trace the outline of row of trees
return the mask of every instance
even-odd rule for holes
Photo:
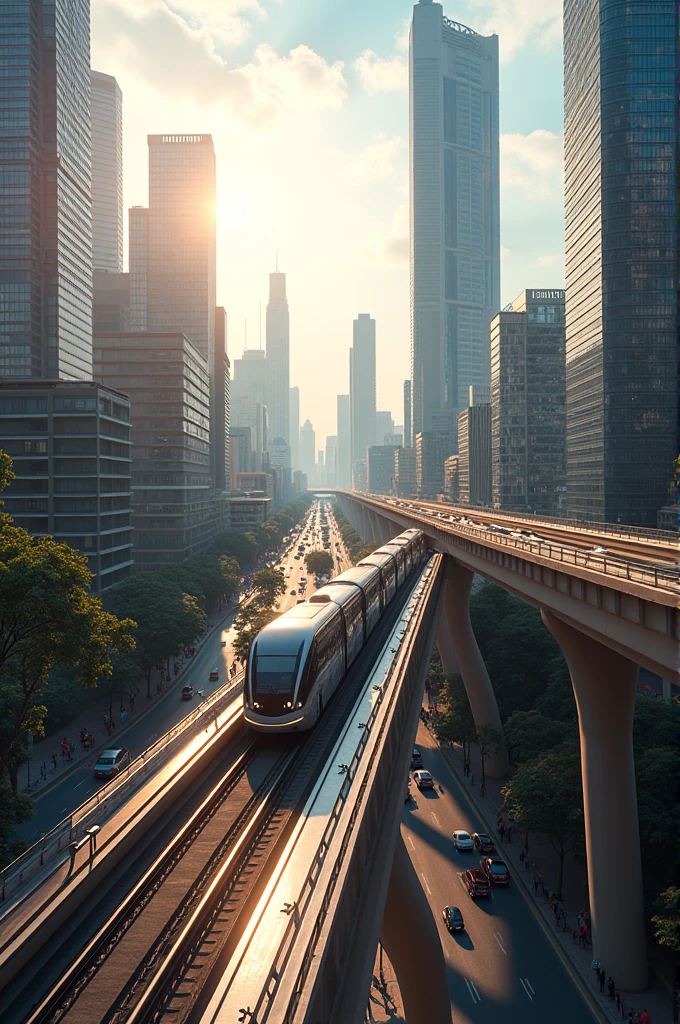
[[[373,543],[366,544],[359,536],[344,515],[334,505],[334,514],[341,535],[354,565],[358,564],[363,558],[370,554],[375,550],[377,545]]]
[[[544,625],[537,610],[492,584],[485,584],[472,594],[470,608],[473,627],[498,701],[505,737],[515,770],[503,793],[507,808],[523,832],[547,835],[558,859],[558,895],[561,889],[565,858],[571,851],[584,858],[584,825],[578,720],[568,669],[558,645]],[[633,735],[646,908],[650,919],[655,908],[677,904],[680,894],[671,888],[678,859],[678,812],[676,787],[667,783],[676,778],[680,744],[680,708],[677,703],[665,703],[640,695],[636,701]],[[439,690],[443,711],[436,727],[440,736],[466,745],[479,741],[461,677],[444,678],[437,658],[432,661],[431,685]],[[663,929],[664,909],[655,919],[658,935]],[[493,743],[495,737],[481,737],[481,745]]]

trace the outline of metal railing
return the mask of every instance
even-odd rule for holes
[[[570,547],[555,541],[541,540],[531,540],[525,537],[514,537],[459,523],[447,524],[436,518],[430,518],[423,511],[421,524],[428,534],[438,536],[443,541],[462,535],[492,549],[496,546],[511,548],[524,555],[531,553],[553,560],[561,564],[584,568],[598,573],[676,593],[680,590],[680,569],[639,562],[608,553],[599,554]],[[361,496],[358,500],[374,506],[377,512],[388,511],[418,520],[418,512],[381,502],[368,496]]]
[[[45,865],[67,850],[71,842],[83,836],[96,815],[99,825],[128,799],[141,782],[145,781],[149,774],[162,768],[177,752],[179,746],[203,730],[208,720],[213,720],[243,687],[244,673],[242,669],[235,677],[208,697],[188,715],[157,740],[114,779],[102,786],[99,790],[0,872],[0,901],[4,901],[43,869]]]

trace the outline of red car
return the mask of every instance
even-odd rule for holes
[[[479,897],[486,896],[490,896],[490,884],[485,873],[479,870],[472,869],[466,871],[464,876],[468,894],[473,899]]]
[[[493,854],[495,851],[495,846],[488,834],[482,833],[473,833],[472,838],[475,846],[480,853],[484,853]]]
[[[182,687],[181,696],[181,700],[191,700],[194,695],[194,686],[189,684]]]
[[[496,858],[488,857],[480,859],[480,868],[488,880],[495,885],[508,885],[510,881],[510,875],[507,866],[504,861]]]

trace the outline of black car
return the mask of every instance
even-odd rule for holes
[[[495,845],[489,835],[482,833],[473,833],[472,838],[476,849],[482,853],[495,853]]]
[[[456,932],[463,931],[465,927],[463,916],[459,908],[446,906],[441,913],[445,924],[449,932]]]
[[[411,765],[411,769],[417,769],[423,767],[423,763],[421,751],[416,747],[414,747],[412,753]]]

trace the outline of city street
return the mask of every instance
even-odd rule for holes
[[[493,886],[490,898],[471,900],[460,876],[466,869],[479,867],[479,852],[457,853],[451,839],[452,830],[484,831],[484,825],[469,802],[466,792],[449,769],[431,734],[421,723],[416,740],[422,752],[424,766],[434,777],[436,790],[421,792],[411,783],[414,800],[405,804],[402,831],[407,849],[437,921],[449,971],[449,985],[455,1024],[497,1024],[502,1020],[542,1024],[570,1024],[594,1019],[585,1001],[544,934],[519,888],[512,881],[508,887]],[[440,916],[445,905],[459,906],[465,921],[465,932],[449,934]]]
[[[133,759],[138,756],[162,735],[178,723],[196,707],[201,698],[197,695],[190,701],[180,700],[181,687],[190,683],[206,697],[225,684],[233,658],[231,643],[235,636],[233,622],[237,613],[235,608],[225,620],[223,628],[214,631],[197,650],[181,678],[171,684],[165,697],[145,713],[145,698],[142,691],[137,696],[135,716],[125,730],[118,730],[111,739],[111,747],[123,746],[129,749]],[[65,775],[43,794],[36,796],[34,817],[18,830],[30,844],[57,825],[63,818],[100,788],[102,784],[93,778],[91,761],[86,761]],[[294,587],[298,589],[300,576],[307,576],[303,560],[295,561],[297,541],[278,563],[290,574],[286,577],[287,591],[280,605],[281,612],[296,604],[297,598],[287,592]],[[333,552],[337,543],[341,543],[336,524],[329,513]],[[311,547],[322,547],[321,539],[313,537],[313,530],[307,527],[308,515],[303,533],[308,535],[308,540],[318,540]],[[315,590],[314,577],[311,573],[305,596],[310,596]],[[349,562],[336,559],[335,573],[349,566]],[[210,682],[209,675],[214,668],[218,670],[219,680]],[[86,710],[83,714],[83,725],[88,725]]]

